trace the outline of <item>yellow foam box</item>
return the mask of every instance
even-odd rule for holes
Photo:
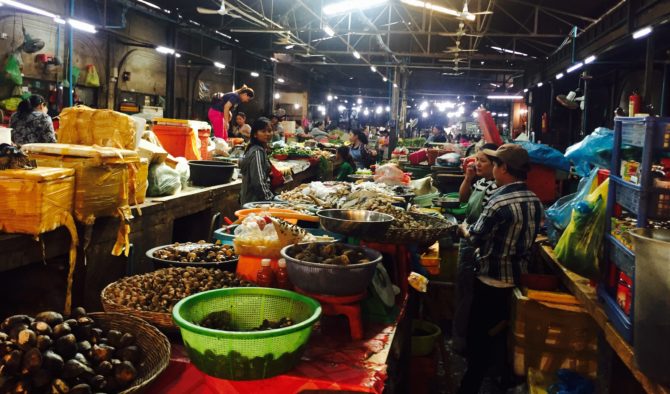
[[[135,126],[132,118],[125,114],[111,110],[102,110],[94,109],[84,106],[64,108],[60,115],[61,120],[57,134],[58,141],[61,143],[86,145],[90,146],[95,145],[125,149],[134,149],[136,135]]]
[[[21,233],[35,235],[50,231],[67,224],[68,217],[71,219],[75,186],[74,170],[65,168],[54,168],[40,167],[30,170],[6,170],[0,171],[0,193],[3,197],[3,202],[0,206],[0,230],[9,233]]]
[[[134,184],[130,185],[134,187],[131,187],[129,191],[129,202],[131,205],[135,205],[144,203],[147,189],[148,189],[148,182],[149,160],[141,158],[139,164],[131,164],[132,168],[136,171],[135,180]]]
[[[137,172],[129,170],[129,164],[139,165],[139,157],[136,151],[122,150],[113,148],[64,144],[26,144],[22,149],[41,166],[68,168],[75,169],[75,185],[74,206],[75,218],[79,221],[86,224],[92,224],[96,217],[120,216],[120,209],[128,206],[130,179]]]

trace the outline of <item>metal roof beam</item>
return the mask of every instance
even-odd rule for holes
[[[455,37],[459,35],[457,32],[421,31],[405,31],[391,30],[382,32],[366,31],[350,31],[341,29],[334,31],[336,35],[370,36],[379,34],[404,35],[412,35],[416,36],[427,35],[449,37]],[[488,32],[484,35],[488,37],[515,38],[537,38],[541,39],[548,38],[565,38],[566,34],[520,33],[494,32]],[[234,28],[229,31],[235,33],[256,33],[279,34],[292,32],[292,29],[260,29]],[[481,37],[483,34],[476,34],[466,33],[462,36],[471,37]],[[305,29],[300,32],[321,32],[321,29]]]
[[[557,9],[535,4],[522,0],[503,0],[515,3],[525,5],[529,7],[537,7],[541,10],[549,11],[582,20],[592,23],[596,21],[596,19],[582,15],[577,14]]]

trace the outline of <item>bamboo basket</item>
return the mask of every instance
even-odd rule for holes
[[[114,329],[135,335],[136,341],[136,345],[141,349],[143,357],[143,361],[137,368],[138,372],[138,376],[131,387],[120,392],[120,394],[128,394],[141,392],[153,382],[168,366],[171,352],[170,343],[167,337],[156,328],[145,321],[136,317],[121,313],[97,312],[88,314],[95,322],[96,325],[104,330]]]
[[[155,312],[139,310],[127,307],[127,306],[117,304],[112,301],[111,290],[113,286],[117,282],[113,282],[104,288],[101,293],[101,303],[105,312],[114,312],[131,316],[145,320],[155,326],[162,331],[171,334],[179,332],[179,328],[174,323],[171,313]]]

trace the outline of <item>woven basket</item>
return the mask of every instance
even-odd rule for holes
[[[104,288],[101,293],[101,302],[105,312],[115,312],[128,315],[145,320],[155,326],[162,331],[171,334],[178,333],[179,329],[175,324],[170,313],[155,312],[138,310],[114,303],[110,294],[111,288],[115,283],[115,281]]]
[[[417,229],[416,228],[408,229],[390,227],[385,234],[375,240],[378,242],[400,244],[418,244],[422,245],[431,244],[437,241],[450,233],[456,229],[457,223],[455,220],[447,220],[428,215],[416,213],[408,213],[415,219],[423,223],[426,223],[426,227]]]
[[[143,357],[143,362],[138,368],[138,375],[132,387],[120,392],[120,394],[129,394],[139,392],[143,390],[167,368],[170,358],[170,343],[165,335],[160,332],[156,328],[144,321],[135,317],[119,313],[96,312],[88,315],[95,320],[97,326],[105,330],[115,329],[124,332],[133,334],[136,339],[136,344],[142,351]]]

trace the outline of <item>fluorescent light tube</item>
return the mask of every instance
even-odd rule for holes
[[[225,69],[225,64],[218,62],[214,62],[214,66],[220,69]]]
[[[356,59],[360,59],[361,57],[360,53],[356,51],[353,51],[353,55]]]
[[[341,1],[324,6],[322,10],[324,14],[328,15],[332,15],[350,12],[356,10],[361,10],[381,5],[387,3],[388,0],[372,0],[360,1],[344,0],[346,1]]]
[[[582,67],[584,63],[580,62],[578,63],[577,63],[567,69],[567,73],[571,73],[571,72],[576,70]]]
[[[377,70],[375,66],[373,65],[370,66],[371,72],[373,72],[373,73],[377,72]]]
[[[589,64],[596,60],[596,56],[593,55],[588,57],[584,60],[584,64]]]
[[[558,73],[556,76],[556,78],[557,80],[562,78],[564,75],[563,73]]]
[[[323,30],[329,37],[333,37],[335,35],[335,31],[330,27],[328,25],[324,25]]]
[[[633,33],[633,38],[636,39],[642,38],[648,35],[652,32],[652,27],[650,26],[648,26]]]
[[[68,23],[74,28],[85,32],[92,33],[96,33],[97,31],[94,25],[84,22],[73,19],[68,19]]]
[[[493,100],[516,100],[523,99],[523,96],[517,95],[490,95],[486,98]]]
[[[162,46],[158,46],[157,48],[156,46],[156,51],[160,53],[173,55],[175,52],[175,50],[173,49]]]
[[[161,10],[161,8],[155,4],[152,3],[144,0],[135,0],[138,2],[148,6],[155,9]]]
[[[52,13],[23,3],[24,2],[19,2],[11,0],[2,0],[2,4],[10,6],[17,8],[37,14],[49,17],[54,18],[58,17],[58,15]]]

